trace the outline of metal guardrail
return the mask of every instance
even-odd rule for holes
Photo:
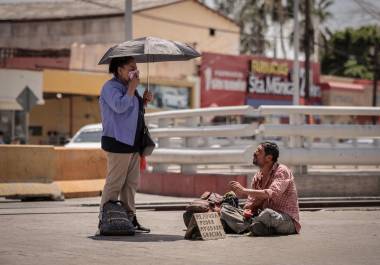
[[[259,115],[290,115],[294,114],[313,115],[331,115],[338,116],[345,115],[368,116],[380,116],[380,107],[360,107],[338,106],[273,106],[268,105],[264,106],[260,106],[258,109]]]
[[[151,129],[150,132],[152,136],[157,138],[178,137],[233,137],[252,136],[256,129],[257,129],[257,125],[253,124],[238,124],[236,125],[226,125],[206,126],[202,126],[193,128],[181,127],[163,128],[159,128]]]
[[[252,155],[257,143],[269,137],[276,137],[281,146],[281,161],[293,166],[312,165],[380,165],[380,125],[340,124],[305,124],[305,115],[332,116],[345,116],[349,115],[362,116],[380,116],[380,107],[336,107],[314,106],[262,106],[257,109],[247,106],[239,106],[237,107],[221,107],[198,109],[169,111],[146,114],[146,121],[158,123],[158,128],[151,129],[151,133],[158,141],[158,147],[148,161],[154,164],[154,171],[166,171],[170,164],[180,164],[182,172],[195,172],[198,164],[206,165],[211,164],[248,165],[252,164]],[[211,125],[204,120],[222,116],[266,118],[282,116],[289,116],[289,124],[275,124],[266,122],[260,125],[256,123],[244,124],[240,122],[236,124]],[[369,137],[374,143],[367,148],[358,148],[355,139],[359,137]],[[341,147],[338,141],[342,139],[354,139],[352,145]],[[227,139],[230,145],[215,147],[220,138]],[[317,146],[319,144],[313,142],[316,137],[318,141],[329,140],[327,147]],[[244,137],[249,139],[241,141]],[[178,126],[179,121],[183,124]]]
[[[165,111],[146,114],[145,117],[148,122],[161,119],[175,119],[182,118],[197,117],[220,116],[239,115],[256,116],[260,114],[255,109],[250,106],[232,106],[230,107],[220,107],[200,108],[184,110],[179,110]]]
[[[266,136],[300,136],[307,137],[330,138],[336,135],[341,139],[346,138],[348,139],[356,137],[380,137],[380,125],[341,125],[343,124],[335,125],[330,124],[320,125],[295,125],[279,124],[277,125],[269,124],[267,125],[261,125],[258,129],[257,133]]]

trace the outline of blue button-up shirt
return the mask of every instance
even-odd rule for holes
[[[137,96],[129,96],[127,93],[127,87],[115,77],[105,83],[101,91],[99,101],[101,113],[103,130],[102,136],[114,137],[117,141],[133,146],[136,134],[137,125],[139,108],[139,102]]]

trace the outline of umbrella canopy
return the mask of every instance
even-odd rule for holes
[[[110,48],[104,55],[98,64],[106,64],[110,63],[111,59],[119,57],[132,56],[137,63],[157,62],[170,61],[183,61],[195,58],[201,55],[194,49],[188,45],[180,42],[167,40],[154,37],[144,37],[121,43]]]

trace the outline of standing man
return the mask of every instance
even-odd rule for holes
[[[250,235],[257,236],[267,236],[276,234],[285,235],[299,233],[301,228],[299,217],[298,197],[295,183],[293,175],[291,171],[286,165],[276,163],[279,156],[279,149],[276,143],[270,142],[264,142],[259,145],[253,156],[253,164],[259,167],[259,171],[256,174],[253,179],[251,188],[244,188],[239,182],[231,181],[230,185],[233,191],[239,195],[249,196],[243,210],[239,209],[226,204],[222,204],[221,215],[222,222],[236,233],[240,233],[249,232]]]

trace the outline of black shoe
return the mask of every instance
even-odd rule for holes
[[[151,230],[150,229],[143,226],[137,221],[137,218],[135,214],[133,217],[132,225],[133,224],[137,233],[138,232],[150,233]]]

